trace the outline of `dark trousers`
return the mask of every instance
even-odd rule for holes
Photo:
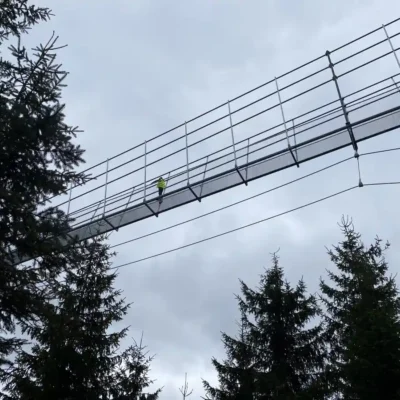
[[[165,189],[161,188],[158,188],[159,194],[159,196],[162,196],[163,190]]]

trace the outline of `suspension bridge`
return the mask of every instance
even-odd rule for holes
[[[396,53],[400,48],[400,18],[397,19],[316,58],[171,129],[85,170],[92,177],[86,185],[69,188],[67,195],[51,199],[51,203],[66,212],[73,220],[67,237],[83,240],[116,230],[147,218],[156,217],[165,212],[192,202],[201,202],[204,198],[263,177],[289,167],[299,168],[302,163],[347,147],[358,157],[358,143],[400,127],[400,56]],[[160,204],[155,181],[162,175],[167,184]],[[18,262],[27,261],[19,257]]]

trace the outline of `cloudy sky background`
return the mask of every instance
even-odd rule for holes
[[[87,167],[140,143],[260,84],[400,16],[400,3],[394,0],[377,1],[242,1],[230,0],[154,1],[134,0],[53,2],[41,0],[35,4],[50,6],[55,14],[53,20],[34,29],[25,43],[30,46],[47,41],[53,29],[67,48],[60,51],[59,60],[70,73],[64,93],[68,122],[85,130],[78,140],[86,151]],[[214,382],[216,378],[210,362],[212,356],[222,359],[224,354],[219,331],[235,334],[237,311],[234,295],[239,289],[238,277],[250,285],[257,285],[259,275],[270,263],[270,253],[278,249],[288,280],[294,283],[303,276],[312,292],[317,290],[319,277],[331,266],[325,248],[340,241],[341,234],[337,224],[343,214],[351,215],[367,244],[378,234],[393,243],[388,258],[393,273],[399,272],[400,233],[397,221],[400,186],[384,186],[358,189],[310,207],[193,247],[122,268],[117,283],[129,301],[134,303],[124,324],[131,326],[131,336],[139,340],[142,331],[150,352],[157,355],[151,369],[158,386],[164,386],[163,399],[176,399],[187,371],[193,399],[202,396],[201,377]],[[282,212],[358,184],[357,161],[351,161],[284,188],[213,215],[162,233],[117,248],[116,266],[202,239]],[[289,169],[222,193],[124,228],[109,237],[112,245],[199,215],[294,179],[352,155],[350,147],[295,168]],[[399,152],[360,158],[363,182],[400,181]],[[342,87],[344,94],[391,73],[399,73],[394,57],[390,55],[383,63],[343,79]],[[400,146],[399,131],[394,131],[359,145],[361,152]],[[331,99],[334,93],[333,82],[326,91],[299,103],[286,111],[292,116]],[[265,117],[237,133],[239,139],[272,125]],[[215,150],[213,143],[189,155],[193,158]],[[133,176],[130,184],[141,183],[142,173]],[[218,143],[230,144],[227,132]],[[389,33],[400,32],[399,23]],[[171,161],[164,165],[167,169],[174,166]],[[391,100],[394,106],[400,95]]]

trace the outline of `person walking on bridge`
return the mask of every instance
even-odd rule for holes
[[[159,196],[159,202],[161,205],[162,200],[162,196],[163,192],[164,191],[166,187],[166,183],[163,177],[159,177],[159,179],[158,180],[153,182],[153,183],[157,183],[158,192]]]

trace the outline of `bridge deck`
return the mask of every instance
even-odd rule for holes
[[[292,152],[287,149],[256,160],[250,163],[240,162],[247,159],[247,153],[238,157],[238,167],[205,179],[192,183],[188,186],[166,193],[160,205],[157,197],[123,210],[99,218],[74,229],[70,232],[70,236],[76,236],[81,240],[93,237],[122,227],[184,205],[201,199],[281,170],[313,159],[351,145],[352,143],[347,126],[343,127],[298,144],[292,147]],[[357,143],[400,127],[400,106],[396,108],[352,124],[352,130]],[[208,163],[201,167],[207,172]]]
[[[87,169],[92,179],[83,186],[70,188],[67,195],[47,200],[53,205],[60,208],[74,220],[67,235],[83,240],[111,231],[215,194],[228,189],[285,169],[348,146],[357,151],[357,143],[400,127],[400,62],[397,53],[400,48],[400,18],[389,23],[316,58],[192,119]],[[157,190],[154,182],[160,175],[166,179],[167,185],[162,204],[158,203]],[[30,258],[15,257],[16,264]]]

